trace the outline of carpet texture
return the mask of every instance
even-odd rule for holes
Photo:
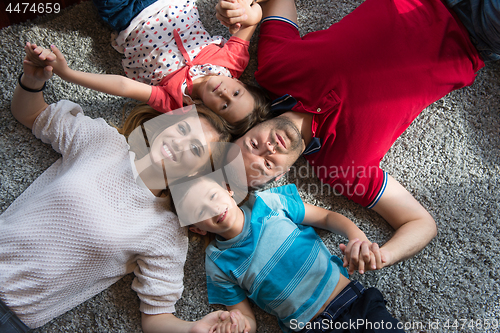
[[[352,275],[365,285],[378,287],[387,299],[389,311],[406,325],[406,332],[499,332],[492,326],[500,320],[500,243],[499,220],[500,180],[500,63],[493,63],[482,69],[473,85],[452,93],[425,109],[394,145],[382,162],[382,167],[408,189],[433,216],[438,224],[438,236],[420,253],[411,259],[379,271]],[[47,47],[53,43],[60,48],[72,68],[90,72],[122,74],[121,57],[110,45],[111,29],[101,22],[91,2],[85,2],[54,15],[44,17],[34,22],[11,26],[0,30],[0,71],[3,82],[0,97],[0,212],[4,211],[36,178],[59,157],[51,148],[34,138],[30,131],[15,121],[10,112],[10,102],[17,78],[22,69],[23,46],[27,40]],[[142,332],[137,297],[130,287],[133,276],[127,276],[112,287],[40,328],[34,332]],[[349,217],[374,241],[383,244],[393,233],[388,224],[375,213],[329,192],[328,188],[321,186],[303,160],[298,160],[301,174],[291,175],[279,183],[292,182],[297,184],[304,201],[340,212]],[[48,103],[67,98],[80,104],[88,116],[105,118],[110,123],[119,124],[125,99],[110,96],[71,84],[54,77],[48,84],[45,94]],[[207,303],[201,240],[192,238],[185,273],[185,292],[176,307],[176,315],[185,320],[196,320],[215,308]],[[362,0],[297,0],[299,24],[303,33],[325,28],[339,20],[359,5]],[[230,36],[214,17],[215,0],[200,0],[198,4],[202,20],[209,33]],[[280,332],[275,318],[255,308],[260,332]],[[337,245],[346,239],[324,231],[318,231],[333,254],[341,255]],[[252,61],[242,80],[251,81],[256,67],[256,42],[255,37],[251,47]]]

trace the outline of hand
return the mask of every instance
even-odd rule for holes
[[[257,24],[261,21],[262,17],[262,9],[260,5],[256,2],[253,0],[237,0],[239,4],[243,7],[247,16],[247,19],[246,19],[241,22],[240,23],[242,27],[246,27],[258,25]]]
[[[234,330],[233,332],[242,333],[246,333],[250,332],[251,328],[250,322],[249,321],[247,317],[242,314],[240,310],[234,310],[230,311],[231,318]]]
[[[51,66],[54,73],[62,77],[64,72],[69,69],[66,59],[57,47],[53,45],[50,46],[50,49],[45,49],[35,44],[30,44],[28,42],[25,48],[28,57],[31,62],[36,65],[41,67],[46,66]]]
[[[226,311],[218,318],[220,318],[219,322],[211,327],[209,333],[246,333],[250,332],[251,327],[249,322],[247,318],[238,310],[232,310],[226,318]]]
[[[28,42],[25,47],[26,56],[33,64],[39,67],[43,67],[47,66],[47,61],[53,61],[57,58],[52,52],[52,50],[48,49],[44,49],[44,48]]]
[[[340,249],[344,255],[344,267],[349,266],[348,274],[353,274],[355,270],[358,270],[361,275],[366,271],[380,269],[384,267],[387,260],[385,252],[380,249],[377,243],[371,243],[368,241],[361,241],[358,239],[352,239],[347,245],[340,244]]]
[[[207,333],[212,332],[211,329],[214,326],[230,317],[229,312],[227,311],[215,311],[208,314],[198,321],[195,324],[189,332],[196,333]]]
[[[32,49],[32,45],[28,42],[25,47],[26,55],[25,59],[23,61],[23,66],[24,74],[22,79],[27,86],[32,88],[43,85],[43,83],[51,78],[53,69],[52,66],[47,66],[42,62],[38,62],[38,58],[33,56]],[[26,83],[25,81],[30,81]]]
[[[245,8],[236,0],[219,0],[219,2],[216,6],[216,16],[219,21],[225,26],[229,28],[229,33],[233,34],[239,31],[242,25],[241,23],[248,19]]]

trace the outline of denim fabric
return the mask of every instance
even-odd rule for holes
[[[399,321],[391,316],[387,309],[382,295],[378,289],[374,288],[365,289],[358,281],[352,281],[347,287],[343,289],[318,317],[310,323],[311,328],[306,327],[300,333],[339,332],[374,332],[378,333],[387,332],[405,332],[397,328]]]
[[[500,60],[500,1],[496,0],[444,0],[448,7],[452,9],[457,15],[469,32],[472,41],[485,61]]]
[[[0,301],[0,333],[25,333],[30,331],[30,328],[25,325],[7,306],[1,299]]]
[[[158,0],[93,0],[93,2],[97,8],[98,12],[102,19],[114,29],[120,31],[127,28],[132,19],[139,14],[142,10]]]

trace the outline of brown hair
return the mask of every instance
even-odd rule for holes
[[[270,100],[268,97],[266,92],[261,88],[257,86],[249,84],[243,83],[246,88],[253,98],[254,102],[254,109],[244,118],[238,121],[233,124],[229,124],[226,120],[226,125],[229,131],[234,137],[235,139],[243,135],[251,128],[255,125],[269,118],[270,116]]]

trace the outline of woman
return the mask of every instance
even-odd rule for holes
[[[197,173],[210,159],[209,142],[229,141],[230,137],[216,118],[199,111],[200,119],[190,112],[179,121],[191,128],[181,131],[175,125],[165,128],[149,140],[151,153],[144,158],[134,159],[124,136],[100,119],[85,117],[78,105],[66,100],[47,106],[42,91],[46,82],[52,75],[52,67],[37,67],[25,58],[23,63],[24,71],[15,90],[11,106],[14,117],[44,142],[48,143],[63,156],[41,175],[0,217],[0,304],[0,317],[11,319],[0,326],[0,332],[16,332],[38,327],[105,289],[128,273],[134,272],[136,276],[131,286],[140,297],[144,331],[182,332],[186,331],[208,332],[211,327],[224,320],[230,321],[228,312],[217,311],[196,322],[184,322],[173,315],[175,302],[180,298],[182,291],[183,268],[188,244],[185,230],[181,228],[175,215],[166,209],[164,190],[169,181],[175,180],[175,170],[185,170],[184,176]],[[129,134],[132,126],[142,124],[155,115],[149,111],[137,108],[126,122],[122,132]],[[164,146],[171,147],[170,154],[175,154],[175,158],[158,158],[159,154],[165,153]],[[167,177],[157,177],[157,169],[169,170]],[[201,152],[191,149],[194,144],[205,151]]]

